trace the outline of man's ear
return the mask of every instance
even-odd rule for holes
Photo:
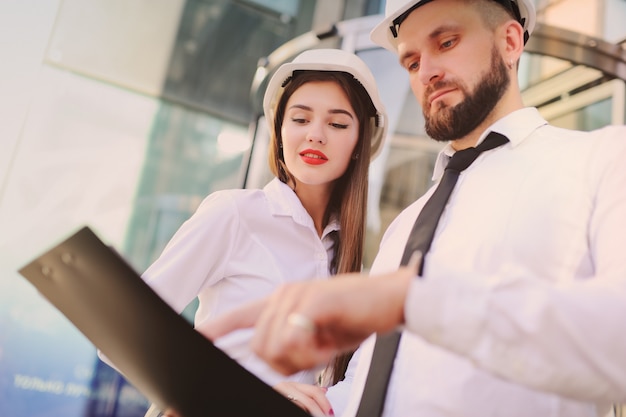
[[[508,63],[512,62],[516,64],[523,52],[524,46],[524,31],[521,25],[516,20],[510,20],[501,26],[501,30],[502,30],[500,39],[502,39],[502,52],[504,61]]]

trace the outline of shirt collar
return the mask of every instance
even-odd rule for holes
[[[536,108],[532,107],[529,107],[517,110],[500,119],[483,132],[478,141],[477,145],[483,141],[489,132],[493,131],[505,135],[509,140],[512,146],[515,147],[521,143],[533,132],[539,127],[547,124],[547,121],[541,116]],[[440,179],[451,157],[455,152],[449,141],[439,153],[435,162],[432,180],[436,181]]]
[[[277,178],[273,178],[263,189],[267,197],[269,209],[272,215],[277,216],[289,216],[293,218],[296,223],[309,227],[314,228],[312,219],[291,187],[281,181]],[[333,213],[321,236],[324,237],[331,232],[340,230],[339,218]]]

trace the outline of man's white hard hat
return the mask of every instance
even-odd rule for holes
[[[375,118],[371,140],[371,160],[379,154],[386,134],[387,124],[387,113],[380,99],[375,78],[365,63],[353,53],[338,49],[312,49],[304,52],[297,56],[292,62],[281,65],[276,71],[268,83],[264,96],[263,105],[265,117],[272,133],[274,129],[275,108],[281,97],[288,80],[292,75],[294,71],[312,70],[317,71],[339,71],[351,74],[357,81],[361,83],[371,99],[377,113]]]
[[[434,0],[386,0],[385,17],[372,31],[370,35],[371,40],[382,47],[391,51],[397,54],[397,31],[400,24],[409,13],[417,8]],[[535,27],[536,19],[536,12],[532,0],[493,0],[512,12],[525,31],[524,38],[525,43]]]

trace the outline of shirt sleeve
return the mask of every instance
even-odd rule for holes
[[[348,403],[357,367],[358,357],[360,356],[361,348],[359,348],[354,353],[349,362],[346,370],[344,379],[336,384],[328,388],[326,395],[331,404],[335,415],[339,416],[343,415]]]
[[[626,150],[626,138],[621,129],[622,141],[612,141],[610,161],[604,157],[596,178],[589,178],[594,188],[594,209],[589,222],[587,247],[594,266],[594,275],[583,279],[559,280],[537,276],[521,265],[504,265],[496,276],[486,277],[467,271],[455,270],[453,263],[430,265],[428,276],[412,283],[405,304],[406,329],[431,343],[452,351],[470,360],[477,366],[506,379],[540,390],[585,401],[626,402],[626,254]]]
[[[205,199],[194,214],[176,232],[159,257],[141,276],[173,309],[180,313],[199,293],[206,286],[213,285],[223,278],[225,268],[231,255],[239,231],[239,219],[236,202],[228,191],[221,191],[212,194]]]

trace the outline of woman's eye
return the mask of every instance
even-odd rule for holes
[[[303,124],[306,123],[306,119],[302,118],[297,118],[293,117],[295,118],[291,118],[292,122],[299,124]]]
[[[347,124],[335,123],[330,123],[331,126],[340,129],[347,129],[348,125]]]

